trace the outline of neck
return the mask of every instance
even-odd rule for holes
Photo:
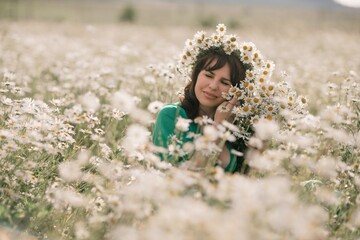
[[[215,114],[216,108],[208,108],[200,107],[199,105],[198,115],[200,116],[204,116],[204,115],[208,116],[208,117],[213,119]]]

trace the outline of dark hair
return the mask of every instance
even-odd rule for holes
[[[199,102],[195,94],[195,87],[199,73],[204,69],[212,71],[222,68],[224,65],[229,64],[230,70],[230,78],[232,85],[238,84],[245,79],[245,68],[238,57],[234,54],[229,55],[222,50],[210,50],[198,57],[198,58],[194,65],[191,78],[191,82],[188,83],[184,90],[184,96],[182,100],[180,105],[186,112],[189,118],[193,120],[197,117],[198,112],[199,108]],[[216,60],[216,63],[210,67],[210,64],[214,61],[212,60]]]

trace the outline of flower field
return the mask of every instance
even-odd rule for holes
[[[286,81],[298,96],[305,96],[307,112],[301,115],[285,112],[286,127],[274,121],[256,125],[255,134],[249,141],[249,149],[244,156],[250,168],[249,174],[225,174],[221,167],[206,175],[161,161],[156,152],[163,151],[151,145],[151,134],[157,111],[165,104],[178,101],[178,96],[187,82],[176,72],[176,64],[186,39],[192,36],[200,27],[164,27],[124,24],[108,24],[98,25],[0,21],[0,225],[5,229],[29,233],[29,239],[277,239],[360,239],[360,68],[359,31],[325,26],[321,28],[299,25],[276,30],[248,27],[228,29],[229,33],[235,34],[245,41],[253,41],[262,53],[276,64],[272,79],[275,83]],[[0,237],[5,233],[0,227]]]

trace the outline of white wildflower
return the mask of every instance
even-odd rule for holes
[[[130,152],[134,151],[140,148],[143,148],[146,143],[148,143],[149,139],[150,133],[147,128],[141,125],[137,124],[133,124],[128,127],[128,128],[126,132],[126,135],[122,141],[124,149]]]
[[[127,113],[130,112],[134,111],[136,108],[136,101],[135,97],[123,91],[118,91],[113,94],[111,100],[112,106],[118,109]]]
[[[86,229],[86,225],[82,222],[77,222],[75,225],[75,235],[76,239],[88,239],[90,236],[90,234],[87,228]]]
[[[277,133],[279,132],[279,127],[276,122],[267,120],[268,119],[259,119],[259,121],[254,124],[255,133],[258,138],[262,140],[267,140],[271,138]]]
[[[69,204],[70,205],[74,207],[86,207],[87,203],[88,205],[88,201],[85,197],[78,193],[73,190],[67,189],[57,189],[54,191],[55,203],[56,201],[55,206],[62,207],[63,207]]]
[[[270,171],[275,169],[279,166],[280,162],[279,159],[274,159],[276,160],[270,158],[265,154],[261,154],[260,152],[256,151],[249,151],[247,155],[247,157],[249,160],[249,166],[253,167],[260,170]]]
[[[89,111],[90,112],[95,112],[99,109],[100,105],[100,101],[98,97],[93,93],[91,92],[87,92],[87,93],[79,97],[79,101],[85,110]]]
[[[149,104],[147,109],[152,113],[154,113],[154,114],[161,110],[164,105],[162,102],[158,101],[154,101]]]
[[[109,157],[112,153],[112,151],[110,147],[106,144],[105,143],[101,143],[99,144],[100,148],[101,155],[105,158],[109,158]]]
[[[336,165],[336,161],[334,158],[322,156],[317,162],[310,165],[310,168],[317,174],[318,174],[323,177],[333,179],[331,178],[335,178],[337,176]]]
[[[62,179],[69,182],[80,180],[83,175],[83,173],[81,170],[81,166],[78,162],[74,161],[70,161],[68,162],[62,162],[59,166],[59,174]]]
[[[229,152],[232,154],[236,156],[241,157],[244,155],[243,152],[241,152],[233,149]]]
[[[204,126],[203,130],[203,134],[206,139],[211,142],[215,142],[218,138],[219,137],[219,133],[215,126],[211,125],[208,125]]]
[[[360,227],[360,207],[358,207],[351,215],[349,223],[350,225],[351,226],[356,229]]]
[[[156,83],[156,79],[152,76],[145,76],[144,78],[144,82],[148,84],[155,84]]]
[[[139,232],[135,228],[122,225],[121,225],[119,226],[118,226],[114,229],[110,230],[108,234],[109,235],[108,239],[111,240],[118,240],[120,235],[122,239],[132,240],[136,240],[140,239]]]
[[[177,120],[176,125],[175,124],[176,129],[180,130],[180,131],[184,132],[189,130],[190,122],[191,124],[192,120],[183,118],[181,117],[180,116]]]

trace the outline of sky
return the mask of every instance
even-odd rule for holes
[[[344,6],[356,8],[360,8],[360,0],[335,0],[335,2]]]
[[[360,0],[161,0],[167,2],[182,2],[203,3],[210,2],[215,3],[234,4],[238,3],[242,4],[257,5],[255,4],[268,5],[288,6],[303,7],[307,7],[314,8],[312,7],[321,8],[335,8],[339,7],[356,8],[360,8]]]

